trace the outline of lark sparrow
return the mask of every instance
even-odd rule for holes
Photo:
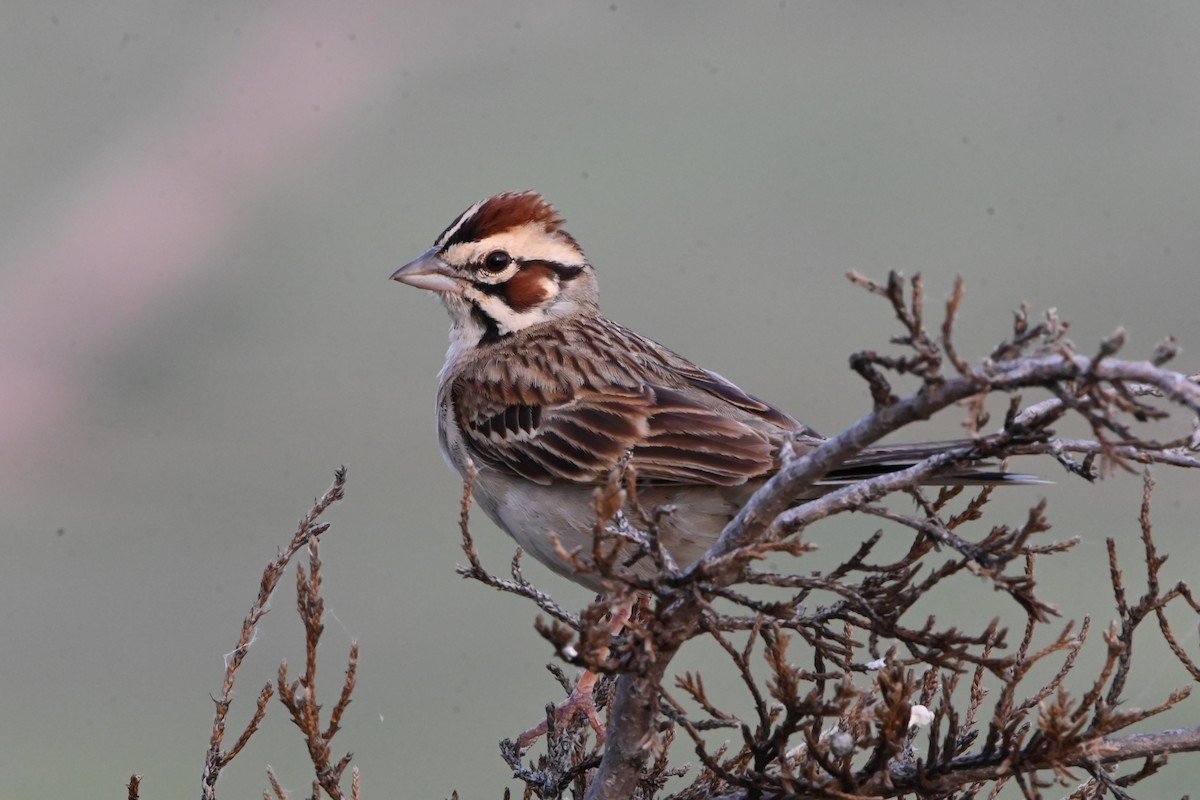
[[[785,443],[799,455],[823,441],[817,433],[779,409],[658,344],[601,316],[595,271],[553,207],[535,192],[507,192],[478,202],[459,215],[424,254],[391,275],[395,280],[437,293],[451,316],[450,344],[437,391],[437,429],[443,456],[460,475],[466,475],[468,459],[477,467],[473,496],[486,513],[527,551],[559,573],[597,590],[596,577],[578,572],[560,556],[564,549],[590,553],[595,520],[593,493],[625,455],[636,472],[643,507],[672,507],[662,520],[659,536],[676,563],[685,567],[704,553],[739,509],[780,466]],[[814,498],[834,485],[901,468],[946,448],[946,442],[868,448],[811,490]],[[646,558],[633,568],[644,573],[654,568]]]

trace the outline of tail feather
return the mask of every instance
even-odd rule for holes
[[[830,485],[844,485],[904,470],[925,459],[951,449],[971,445],[972,441],[964,439],[917,443],[906,443],[871,447],[852,458],[843,466],[830,472],[819,483]],[[923,483],[927,485],[1046,485],[1054,482],[1033,474],[1004,471],[993,462],[981,460],[932,477]]]

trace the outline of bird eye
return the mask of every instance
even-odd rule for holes
[[[482,266],[487,270],[494,273],[498,273],[504,270],[512,261],[511,257],[507,252],[500,250],[490,252],[485,258]]]

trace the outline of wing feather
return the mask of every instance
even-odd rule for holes
[[[807,430],[785,413],[745,393],[728,381],[625,329],[603,320],[588,321],[569,332],[552,328],[526,334],[521,344],[456,375],[452,391],[455,416],[473,458],[545,485],[559,481],[600,483],[628,452],[642,481],[736,485],[777,470],[780,441],[795,432]]]
[[[520,405],[497,407],[495,401],[479,403],[485,393],[460,388],[459,423],[474,457],[493,466],[503,466],[528,479],[545,484],[560,480],[600,483],[627,452],[632,452],[632,464],[643,480],[736,485],[777,468],[778,440],[765,432],[699,403],[688,394],[649,384],[636,391],[615,391],[610,394],[583,390],[564,402],[551,401],[539,406]]]

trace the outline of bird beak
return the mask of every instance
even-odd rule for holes
[[[419,288],[437,292],[449,292],[458,294],[462,292],[462,283],[453,277],[447,264],[438,257],[435,248],[431,248],[416,259],[400,268],[391,275],[391,279]]]

